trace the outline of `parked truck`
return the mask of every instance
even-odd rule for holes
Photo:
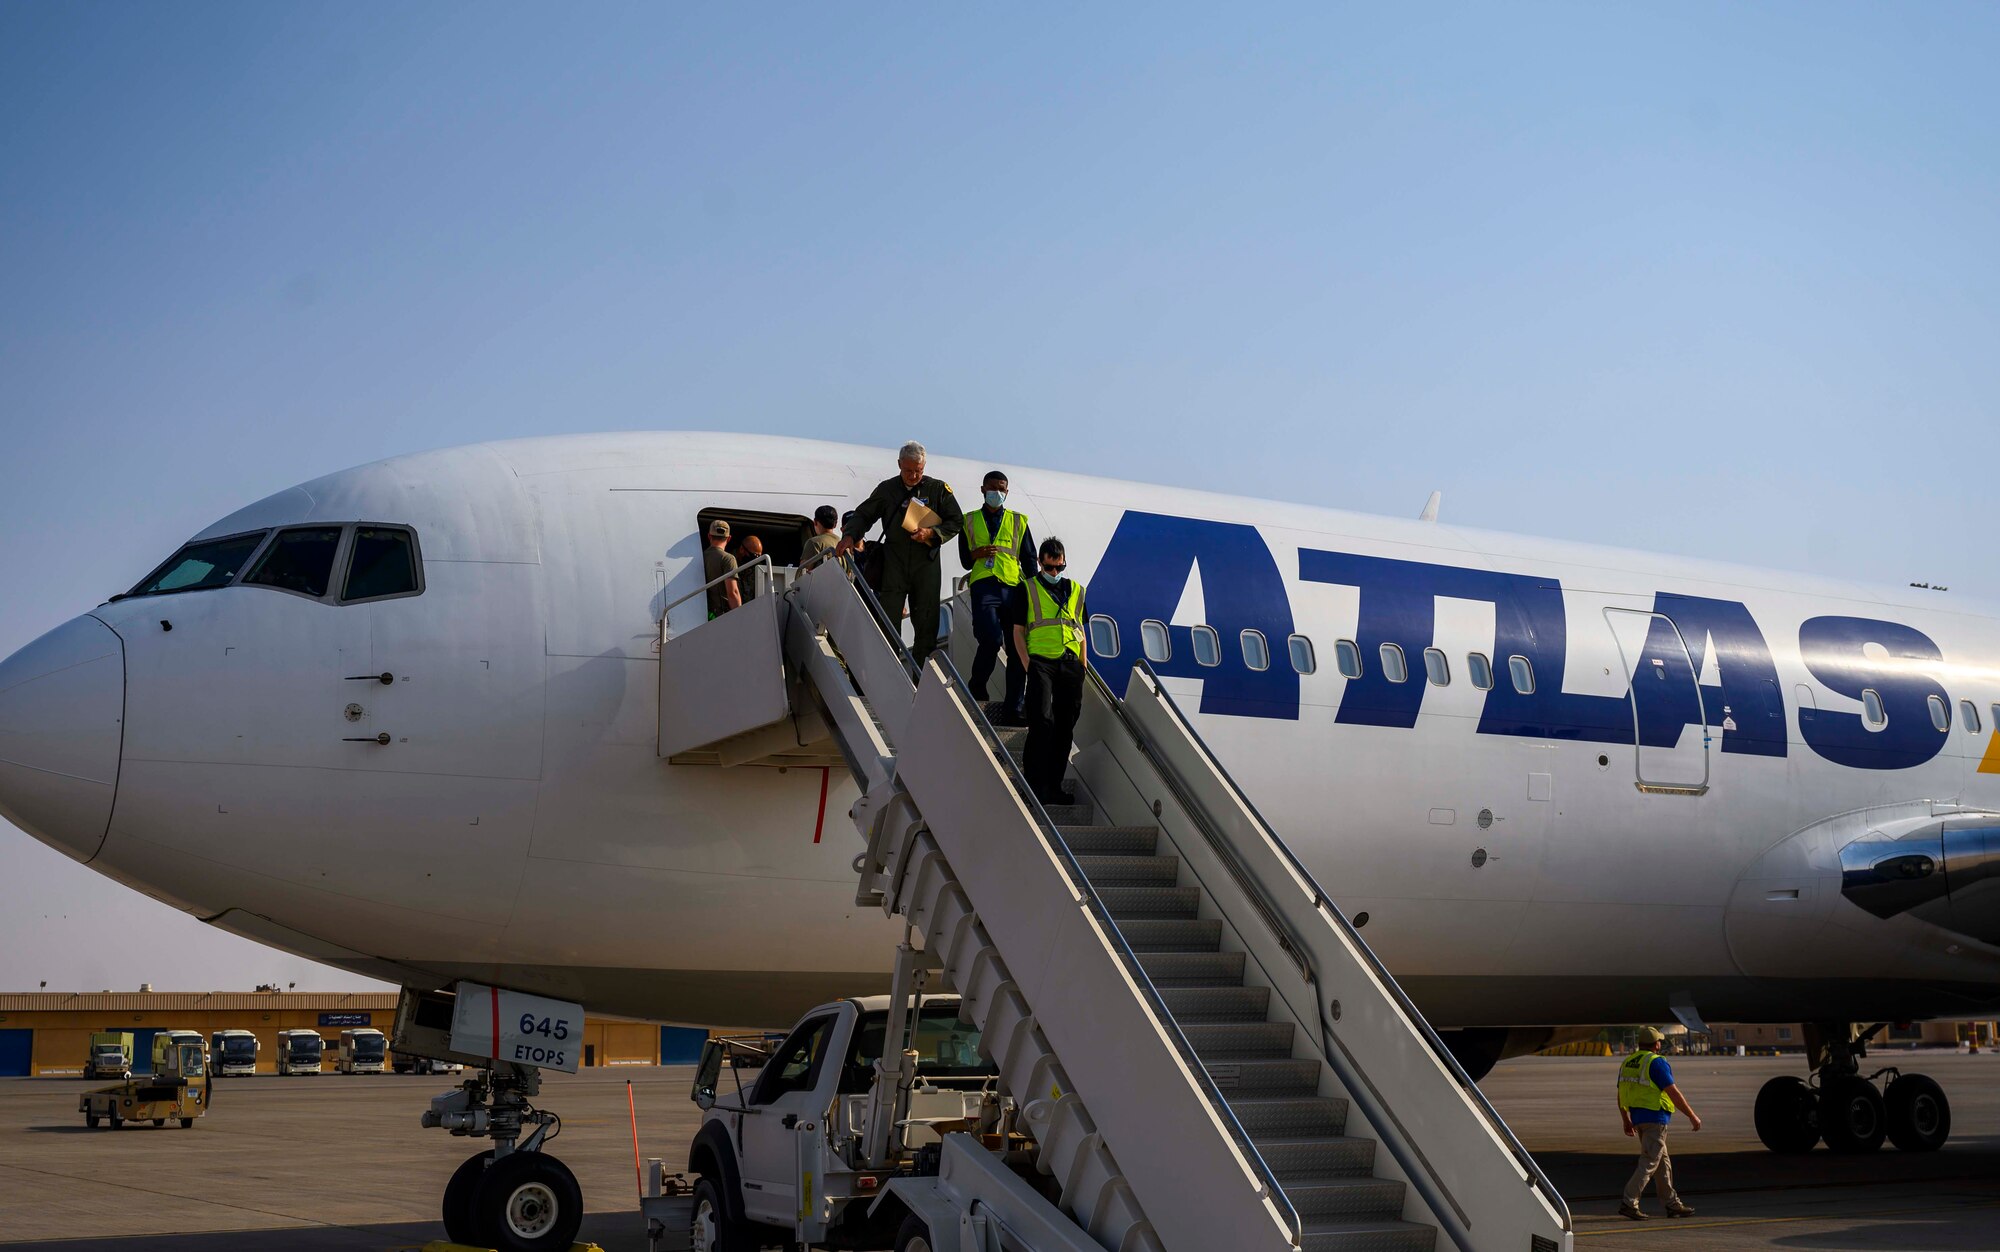
[[[766,1244],[911,1252],[958,1246],[966,1220],[993,1236],[964,1246],[1030,1248],[1040,1252],[1103,1252],[1046,1197],[1034,1163],[1033,1124],[1048,1111],[998,1091],[996,1066],[980,1052],[980,1030],[960,1018],[958,996],[914,994],[907,948],[898,955],[897,994],[834,1001],[809,1011],[773,1051],[757,1040],[710,1039],[698,1068],[691,1099],[705,1111],[689,1153],[690,1189],[668,1182],[656,1166],[651,1194],[641,1200],[654,1248],[744,1249]],[[728,1060],[735,1089],[723,1089],[724,1060]],[[741,1075],[757,1070],[747,1090]]]
[[[210,1063],[211,1074],[216,1077],[255,1075],[260,1042],[252,1031],[239,1029],[215,1031],[211,1036]]]
[[[316,1031],[309,1029],[281,1030],[278,1035],[277,1073],[281,1075],[319,1075],[322,1071],[324,1041]]]
[[[185,1029],[160,1030],[153,1035],[151,1053],[151,1070],[156,1074],[163,1072],[163,1067],[168,1064],[171,1049],[184,1042],[191,1042],[203,1050],[206,1059],[207,1042],[199,1032]]]
[[[378,1029],[370,1028],[342,1029],[338,1046],[337,1071],[344,1074],[379,1073],[386,1072],[387,1037]]]
[[[90,1037],[88,1058],[83,1071],[87,1079],[127,1079],[131,1077],[135,1043],[133,1032],[94,1032]]]

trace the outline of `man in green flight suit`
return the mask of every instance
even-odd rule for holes
[[[936,647],[939,618],[941,567],[939,550],[963,528],[962,512],[947,482],[925,475],[926,451],[922,444],[911,440],[898,451],[899,474],[883,481],[851,515],[835,553],[846,554],[878,522],[882,523],[886,538],[880,602],[892,622],[900,622],[906,600],[914,636],[910,651],[920,665]],[[936,524],[905,529],[904,520],[913,503],[937,516]]]

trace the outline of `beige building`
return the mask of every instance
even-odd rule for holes
[[[1869,1041],[1870,1050],[1884,1050],[1901,1047],[1952,1047],[1975,1044],[1982,1049],[1994,1046],[1996,1023],[1992,1021],[1929,1021],[1887,1026]],[[1739,1046],[1751,1051],[1804,1050],[1804,1024],[1763,1024],[1711,1023],[1710,1046],[1716,1050],[1732,1050]]]
[[[0,1077],[81,1075],[91,1033],[109,1031],[134,1032],[137,1066],[150,1066],[151,1035],[167,1029],[194,1030],[207,1039],[216,1031],[239,1028],[256,1034],[260,1043],[257,1072],[274,1073],[278,1031],[290,1029],[316,1029],[328,1042],[329,1064],[342,1028],[373,1027],[388,1035],[393,1022],[397,996],[393,993],[287,992],[40,992],[0,993]],[[665,1047],[669,1063],[690,1060],[706,1031],[587,1017],[583,1042],[583,1066],[658,1065]]]

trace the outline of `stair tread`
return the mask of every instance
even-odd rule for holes
[[[1145,885],[1176,886],[1181,862],[1178,857],[1153,855],[1091,854],[1078,853],[1076,858],[1085,875],[1096,885]]]
[[[1132,918],[1119,920],[1119,930],[1135,951],[1140,953],[1165,952],[1215,952],[1220,948],[1221,924],[1220,919],[1176,918]]]

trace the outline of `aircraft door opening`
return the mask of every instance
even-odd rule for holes
[[[1639,790],[1653,794],[1702,795],[1708,790],[1712,734],[1691,653],[1677,625],[1665,613],[1609,607],[1603,611],[1619,650],[1626,677],[1635,734],[1635,777]]]

